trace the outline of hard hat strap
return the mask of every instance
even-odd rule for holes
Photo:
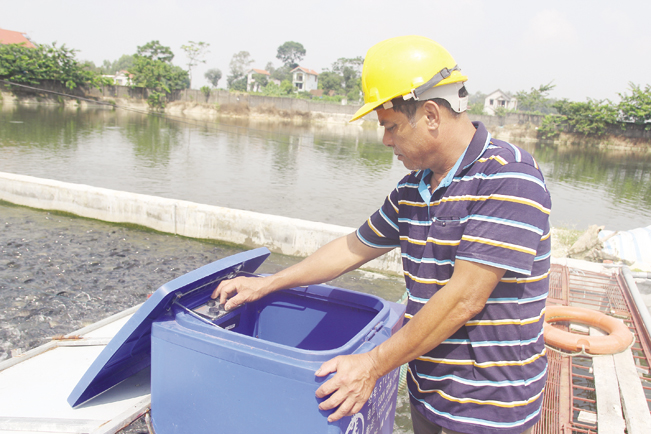
[[[419,100],[423,93],[424,93],[438,84],[438,83],[447,78],[451,75],[453,71],[460,71],[460,67],[457,65],[451,69],[445,68],[442,69],[429,80],[425,83],[410,92],[403,97],[404,99],[408,99],[412,97],[416,100]]]
[[[460,97],[460,93],[464,85],[462,82],[457,82],[438,86],[431,88],[422,93],[418,101],[424,101],[439,98],[446,100],[450,105],[451,109],[457,113],[461,113],[467,109],[468,97],[467,92],[463,92],[465,96]]]

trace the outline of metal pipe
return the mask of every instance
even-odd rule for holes
[[[622,271],[625,281],[629,289],[629,291],[634,301],[639,314],[644,324],[646,331],[647,335],[651,334],[651,315],[649,311],[642,298],[636,283],[635,282],[631,271],[629,267],[623,265]]]
[[[631,272],[632,277],[635,278],[647,279],[651,279],[651,272]]]

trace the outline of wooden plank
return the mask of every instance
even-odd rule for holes
[[[625,417],[628,430],[628,434],[641,434],[651,432],[651,417],[645,396],[637,371],[631,350],[627,350],[613,356],[623,407]]]
[[[611,355],[593,357],[593,362],[595,386],[596,396],[598,432],[605,434],[624,434],[626,426],[622,413],[621,403],[619,393],[616,393],[619,389],[614,361]],[[591,336],[593,333],[591,328]]]
[[[149,411],[151,404],[151,395],[148,395],[139,402],[129,408],[109,422],[101,426],[94,431],[90,434],[114,434],[125,428],[141,416]]]
[[[572,378],[571,357],[567,356],[562,356],[561,360],[559,409],[559,419],[563,432],[571,432],[573,414],[572,409],[573,407],[572,402],[573,398],[572,383]]]
[[[7,431],[23,431],[49,433],[84,434],[105,422],[102,420],[66,419],[45,418],[31,417],[0,417],[0,433]]]
[[[57,347],[57,342],[52,341],[28,351],[25,353],[17,357],[13,357],[0,363],[0,372],[13,366],[17,364],[25,361],[42,354],[53,349]]]
[[[85,335],[82,339],[57,338],[20,356],[0,363],[0,434],[69,433],[80,433],[113,434],[126,426],[148,410],[150,405],[150,371],[146,369],[130,377],[86,404],[73,409],[67,403],[67,396],[110,339],[129,318],[136,307],[120,313],[73,333],[68,336]]]
[[[627,425],[624,420],[620,397],[618,380],[615,368],[615,363],[612,355],[593,356],[593,363],[598,421],[598,432],[603,433],[611,433],[623,434]],[[604,335],[600,330],[590,327],[590,336],[602,336]]]

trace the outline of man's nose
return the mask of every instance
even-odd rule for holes
[[[386,146],[393,146],[393,140],[391,135],[385,128],[383,136],[383,144]]]

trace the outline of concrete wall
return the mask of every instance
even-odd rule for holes
[[[174,90],[167,98],[167,102],[190,102],[215,105],[240,105],[251,108],[258,108],[271,107],[289,112],[306,113],[318,113],[338,115],[348,119],[359,109],[359,105],[345,105],[321,102],[316,100],[312,100],[282,97],[273,97],[240,93],[232,93],[226,90],[212,90],[211,94],[207,97],[202,91],[193,89]],[[146,100],[149,94],[148,90],[143,88],[132,88],[128,86],[104,86],[100,88],[81,87],[71,90],[56,82],[45,81],[36,87],[46,90],[74,96],[108,100],[119,99]],[[11,90],[19,95],[34,96],[34,91],[23,90],[17,87]],[[372,112],[366,120],[376,121],[377,117]],[[43,93],[42,97],[57,98]]]
[[[486,127],[497,127],[507,125],[521,125],[532,124],[537,126],[541,125],[544,115],[534,115],[518,113],[508,113],[504,116],[479,115],[469,114],[470,119],[474,121],[481,121]]]
[[[274,252],[295,256],[308,256],[322,246],[335,238],[351,233],[355,229],[345,227],[253,212],[206,205],[185,201],[138,194],[7,173],[0,172],[0,200],[34,208],[67,212],[76,215],[110,222],[135,224],[159,231],[195,238],[219,240],[251,247],[267,247]],[[377,271],[402,274],[399,250],[395,250],[369,263],[364,268]]]
[[[349,119],[362,106],[356,105],[343,105],[312,100],[282,97],[274,97],[241,93],[232,93],[227,90],[212,90],[208,98],[202,91],[194,89],[174,90],[167,98],[167,102],[185,102],[225,106],[235,106],[239,105],[246,108],[273,108],[289,112],[298,113],[332,115],[337,119]],[[148,90],[143,88],[133,88],[126,86],[104,86],[100,88],[87,88],[83,87],[70,90],[56,82],[45,81],[38,86],[43,89],[70,95],[102,99],[119,99],[146,100],[148,96]],[[544,116],[515,113],[509,113],[501,117],[485,115],[470,115],[470,119],[481,121],[488,127],[496,127],[506,125],[518,125],[530,123],[539,126]],[[371,112],[363,119],[372,122],[377,122],[376,112]],[[34,94],[32,92],[24,92],[17,88],[16,93]]]

